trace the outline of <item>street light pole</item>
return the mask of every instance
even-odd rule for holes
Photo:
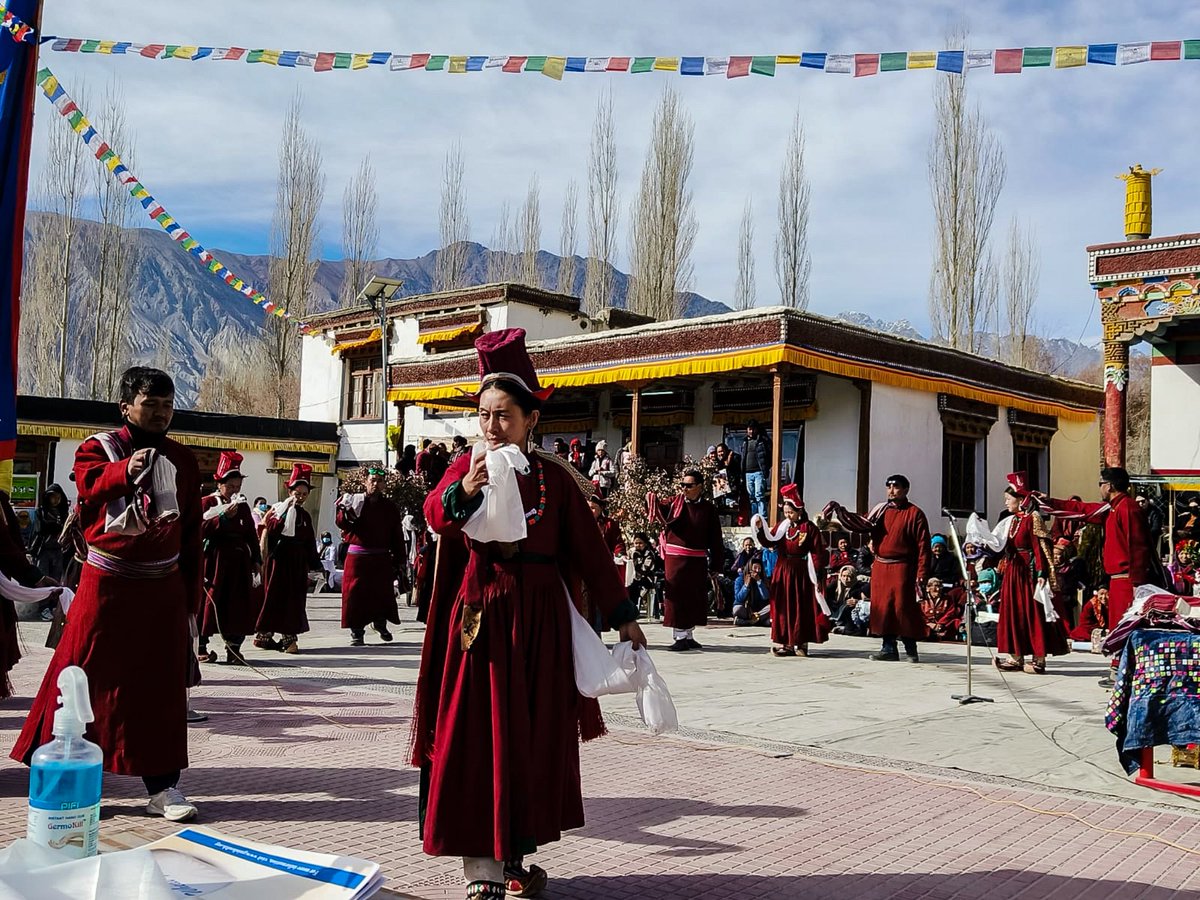
[[[374,311],[378,313],[381,344],[381,418],[383,426],[383,445],[382,460],[385,468],[389,468],[390,452],[388,398],[389,342],[388,337],[388,303],[401,290],[403,283],[399,280],[374,276],[357,297],[359,301],[364,301]]]

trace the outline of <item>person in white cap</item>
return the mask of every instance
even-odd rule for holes
[[[604,439],[596,443],[595,456],[588,474],[594,486],[601,497],[606,497],[611,489],[615,474],[613,460],[607,451],[607,443]]]

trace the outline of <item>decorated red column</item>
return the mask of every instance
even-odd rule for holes
[[[1106,338],[1104,345],[1105,377],[1105,414],[1104,421],[1103,454],[1106,465],[1124,467],[1126,454],[1127,391],[1129,374],[1129,344],[1123,341]]]

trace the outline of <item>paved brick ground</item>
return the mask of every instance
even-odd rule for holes
[[[1074,797],[884,771],[837,767],[804,757],[776,758],[757,749],[650,737],[635,731],[619,731],[583,750],[588,826],[537,857],[554,877],[549,898],[893,898],[897,900],[995,898],[1154,900],[1200,896],[1199,856],[1140,838],[1101,833],[1072,819],[1025,810],[1015,804],[1079,816],[1105,828],[1154,833],[1190,848],[1200,848],[1200,817],[1089,801]],[[212,718],[192,731],[192,766],[182,786],[202,806],[202,822],[225,831],[269,842],[369,857],[383,864],[392,890],[429,900],[462,896],[457,861],[423,857],[416,836],[416,773],[404,766],[410,701],[398,693],[368,692],[349,678],[340,683],[297,679],[295,670],[281,672],[283,696],[252,672],[206,666],[207,682],[194,699]],[[114,777],[106,779],[105,831],[143,828],[166,834],[170,826],[144,816],[140,782]],[[24,833],[26,774],[14,762],[0,763],[0,843]],[[47,656],[38,649],[16,671],[17,697],[0,704],[0,722],[7,751]]]

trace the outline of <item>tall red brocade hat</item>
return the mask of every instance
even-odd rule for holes
[[[1008,474],[1007,479],[1010,492],[1019,498],[1024,499],[1030,495],[1030,490],[1027,472],[1021,471]]]
[[[479,337],[474,343],[478,354],[479,371],[481,384],[476,400],[491,382],[502,379],[515,383],[538,400],[544,402],[550,397],[554,390],[553,386],[542,387],[527,351],[525,341],[526,331],[520,328],[510,328],[487,333]]]
[[[798,510],[804,510],[804,503],[799,493],[797,485],[793,484],[786,484],[780,490],[783,503],[791,505]]]
[[[215,481],[222,482],[232,476],[244,477],[240,467],[244,459],[242,455],[235,451],[221,451],[215,474]]]
[[[288,489],[293,489],[299,484],[303,483],[311,489],[312,481],[312,466],[304,463],[294,463],[292,471],[287,484]]]

